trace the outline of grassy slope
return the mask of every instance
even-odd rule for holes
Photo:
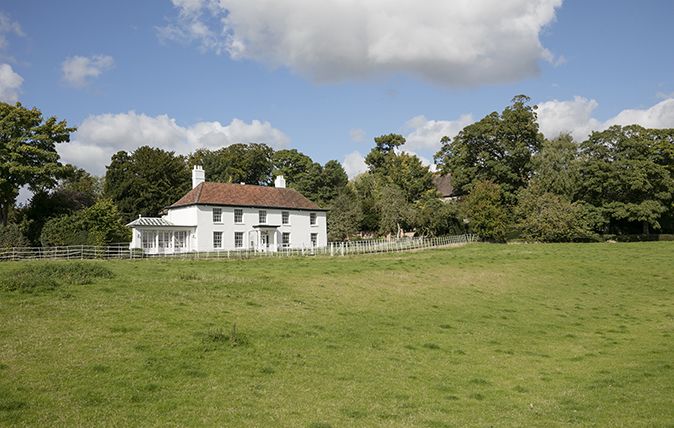
[[[167,425],[338,426],[571,425],[626,426],[674,424],[674,245],[670,243],[537,245],[473,245],[466,248],[352,258],[230,261],[136,261],[102,262],[116,273],[116,278],[34,294],[0,291],[0,424],[124,425]],[[225,338],[234,322],[246,344],[233,347]],[[23,264],[0,264],[0,275],[6,275]]]

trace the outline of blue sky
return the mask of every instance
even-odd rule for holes
[[[578,138],[614,123],[638,123],[653,127],[674,127],[674,57],[671,46],[674,36],[674,1],[632,1],[493,0],[455,1],[372,0],[365,5],[353,0],[244,0],[62,1],[6,0],[0,4],[0,100],[34,106],[79,128],[71,143],[60,148],[62,158],[101,176],[112,152],[145,144],[185,153],[199,147],[215,148],[237,142],[265,142],[275,147],[296,148],[321,162],[337,158],[352,175],[363,169],[362,158],[371,148],[373,136],[394,132],[407,136],[409,150],[430,161],[442,135],[454,136],[463,126],[507,105],[514,95],[524,93],[538,104],[541,128],[548,138],[566,130]]]

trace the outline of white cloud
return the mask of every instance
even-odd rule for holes
[[[564,62],[563,56],[558,58],[542,46],[539,36],[544,27],[554,21],[556,10],[563,0],[466,0],[458,1],[436,0],[321,0],[172,0],[179,16],[173,22],[159,30],[159,37],[198,43],[202,49],[228,55],[235,59],[249,59],[275,66],[284,66],[318,81],[335,81],[391,72],[410,73],[438,83],[455,86],[512,81],[537,74],[541,59],[557,65]]]
[[[8,34],[13,34],[19,36],[25,36],[18,22],[13,21],[4,13],[0,12],[0,49],[6,48],[8,44],[7,37]]]
[[[63,162],[72,163],[97,175],[103,175],[112,155],[119,150],[132,151],[141,146],[146,145],[176,152],[180,154],[187,154],[199,148],[215,149],[237,143],[266,143],[275,148],[286,147],[289,143],[289,138],[282,132],[274,127],[268,122],[254,120],[249,123],[234,118],[229,125],[223,125],[219,122],[199,122],[187,127],[179,126],[175,120],[166,115],[150,116],[131,111],[127,113],[98,115],[87,118],[80,125],[71,143],[61,144],[58,148]]]
[[[615,116],[605,121],[601,121],[593,117],[592,114],[599,104],[596,100],[591,100],[577,96],[573,100],[563,101],[553,100],[538,104],[538,120],[541,132],[548,138],[556,138],[560,133],[569,132],[576,141],[584,141],[592,131],[601,131],[613,125],[624,125],[637,124],[649,128],[674,128],[674,98],[666,99],[647,109],[631,109],[623,110]]]
[[[364,157],[361,153],[357,151],[353,151],[345,156],[342,165],[349,178],[352,178],[368,170]]]
[[[112,57],[108,55],[95,55],[90,57],[78,56],[68,57],[62,64],[63,79],[68,83],[76,87],[81,87],[86,86],[89,82],[90,78],[94,78],[99,76],[105,71],[109,70],[114,65],[114,61]]]
[[[15,72],[9,64],[0,64],[0,101],[11,103],[15,103],[18,99],[23,79],[19,74]]]
[[[452,121],[444,120],[429,120],[423,115],[417,116],[409,120],[405,126],[412,130],[406,137],[405,149],[412,151],[433,151],[434,154],[441,146],[440,140],[445,136],[452,138],[458,134],[464,127],[472,123],[474,118],[469,114],[464,114],[457,119]]]
[[[362,143],[360,142],[365,142],[367,138],[367,134],[364,130],[359,128],[354,128],[356,129],[351,129],[349,132],[350,137],[352,141]]]

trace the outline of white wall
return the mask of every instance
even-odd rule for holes
[[[199,251],[211,251],[216,250],[213,246],[213,232],[219,231],[223,232],[222,250],[235,250],[234,232],[244,232],[244,248],[250,248],[251,240],[257,243],[257,233],[253,226],[259,224],[259,211],[264,209],[267,213],[267,225],[279,226],[276,230],[274,238],[271,242],[279,246],[282,242],[282,232],[290,232],[290,248],[307,248],[311,247],[310,233],[317,233],[317,246],[327,246],[327,234],[326,213],[322,211],[308,211],[277,209],[266,209],[243,207],[243,224],[234,224],[234,209],[239,207],[197,205],[169,210],[166,219],[177,225],[188,225],[197,224],[193,247]],[[222,222],[215,225],[212,214],[213,208],[220,208],[222,212]],[[282,211],[290,212],[290,225],[282,225]],[[316,213],[316,225],[310,226],[310,212]]]

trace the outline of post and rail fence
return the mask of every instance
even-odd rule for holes
[[[335,242],[330,242],[324,247],[290,248],[280,248],[276,251],[262,251],[254,249],[228,250],[218,250],[206,252],[187,251],[181,252],[147,253],[140,249],[130,249],[128,243],[116,244],[105,246],[78,245],[70,246],[42,247],[26,247],[0,248],[0,261],[37,260],[35,259],[50,260],[111,259],[177,258],[182,259],[235,259],[259,257],[323,256],[346,256],[362,254],[391,253],[463,245],[469,243],[476,242],[480,239],[476,235],[468,234],[448,236],[358,240]]]

